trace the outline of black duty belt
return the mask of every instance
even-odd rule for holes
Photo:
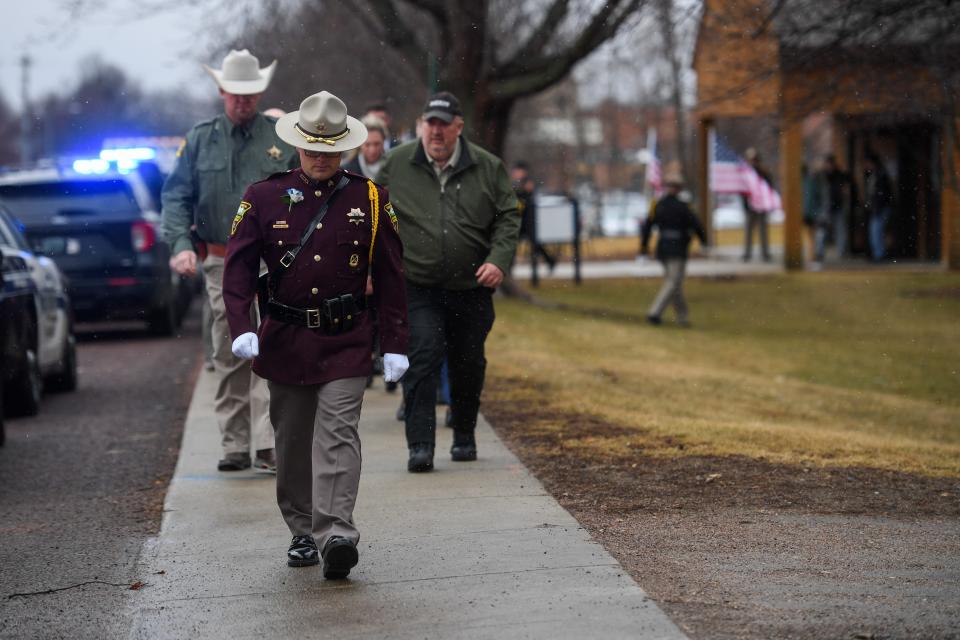
[[[304,309],[285,305],[274,300],[269,300],[265,306],[267,315],[271,318],[285,323],[317,330],[329,335],[336,335],[351,330],[355,325],[360,315],[366,308],[366,299],[362,296],[358,297],[351,294],[346,294],[338,297],[323,300],[319,308]]]

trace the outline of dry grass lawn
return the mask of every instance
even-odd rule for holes
[[[650,327],[643,315],[661,282],[648,280],[589,281],[579,287],[566,283],[547,283],[536,294],[551,306],[535,306],[514,300],[498,299],[496,326],[488,341],[488,374],[495,382],[485,402],[518,401],[538,408],[523,429],[534,432],[564,429],[550,414],[580,415],[599,424],[594,435],[572,434],[563,445],[578,448],[587,456],[625,456],[743,455],[772,462],[813,466],[857,466],[960,477],[960,276],[947,273],[813,273],[739,280],[691,280],[686,284],[693,329],[670,326]]]

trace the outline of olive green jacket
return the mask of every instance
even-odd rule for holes
[[[189,228],[196,223],[198,236],[207,243],[226,244],[229,238],[232,222],[247,186],[273,174],[299,166],[299,157],[293,148],[278,137],[274,129],[276,120],[258,113],[246,126],[235,127],[224,114],[198,124],[189,131],[178,155],[176,165],[164,184],[161,196],[162,210],[161,231],[173,254],[193,248]]]
[[[407,280],[417,286],[464,290],[478,287],[475,273],[481,264],[489,261],[508,275],[517,244],[520,221],[516,197],[504,166],[499,158],[461,137],[461,156],[443,188],[419,139],[400,145],[391,151],[377,177],[377,181],[388,188],[390,201],[397,216],[404,254],[404,269]]]

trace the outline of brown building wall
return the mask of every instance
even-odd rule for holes
[[[706,0],[693,63],[697,76],[698,112],[707,117],[726,117],[777,113],[779,106],[779,44],[770,29],[760,30],[766,11],[760,10],[765,3],[761,0]],[[763,31],[759,36],[752,35],[758,31]]]

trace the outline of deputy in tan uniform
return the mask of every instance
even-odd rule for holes
[[[212,332],[214,365],[218,381],[214,405],[222,439],[223,456],[218,465],[220,472],[241,470],[251,467],[251,440],[255,453],[253,466],[262,471],[275,472],[274,439],[268,413],[268,391],[264,380],[251,373],[250,364],[232,354],[222,294],[223,263],[232,220],[247,186],[273,173],[297,166],[297,157],[292,147],[275,134],[275,120],[258,113],[257,104],[272,78],[277,62],[261,70],[258,60],[245,49],[227,54],[221,71],[205,67],[219,86],[225,113],[197,125],[188,133],[174,169],[164,185],[162,193],[162,230],[173,255],[171,266],[180,274],[193,275],[197,272],[198,251],[205,252],[202,264],[213,321]],[[191,225],[196,226],[196,235],[191,237]]]
[[[406,353],[408,337],[402,252],[396,221],[386,190],[366,178],[340,169],[341,153],[361,146],[368,136],[364,124],[347,114],[345,103],[324,90],[305,99],[298,110],[280,118],[275,127],[279,136],[298,149],[302,168],[274,175],[249,187],[235,215],[226,258],[223,293],[236,356],[253,359],[253,370],[270,382],[270,416],[276,431],[278,505],[293,537],[287,553],[288,566],[316,565],[322,555],[324,576],[329,579],[345,578],[357,562],[359,533],[353,521],[361,468],[360,440],[357,429],[367,377],[371,374],[372,309],[378,314],[385,381],[398,381],[408,367]],[[247,310],[257,294],[265,320],[257,327]],[[365,296],[368,272],[374,284],[371,298]],[[261,260],[270,272],[258,279]]]

